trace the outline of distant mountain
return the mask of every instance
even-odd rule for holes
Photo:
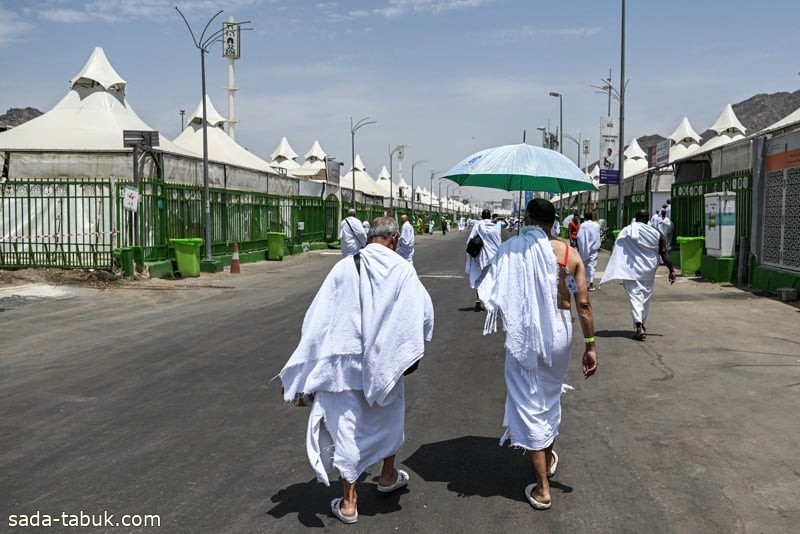
[[[0,129],[5,129],[19,125],[43,114],[40,110],[30,107],[25,108],[10,108],[4,115],[0,115]]]
[[[758,94],[732,106],[737,117],[747,130],[748,135],[759,131],[771,125],[800,108],[800,90],[792,93],[782,92],[771,94]],[[656,145],[667,137],[657,134],[649,134],[636,139],[646,154],[649,148]],[[707,130],[700,134],[703,143],[713,135],[712,130]]]

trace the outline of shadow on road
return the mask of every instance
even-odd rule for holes
[[[498,438],[471,436],[465,436],[458,438],[422,445],[403,462],[424,480],[447,483],[447,489],[463,497],[474,496],[492,497],[501,496],[511,500],[525,502],[524,487],[535,479],[527,452],[522,450],[498,446]],[[551,489],[569,494],[573,488],[551,479]]]
[[[341,486],[338,480],[332,480],[329,488],[313,479],[307,482],[295,484],[279,491],[271,497],[270,501],[277,504],[265,513],[275,518],[280,518],[292,514],[297,514],[298,522],[309,528],[325,528],[326,522],[321,518],[325,517],[337,522],[330,511],[330,500],[341,495]],[[407,488],[385,495],[377,491],[377,476],[371,477],[374,482],[365,482],[368,475],[366,474],[360,478],[357,486],[358,496],[358,515],[367,517],[396,512],[402,509],[399,502],[401,496],[410,492]]]

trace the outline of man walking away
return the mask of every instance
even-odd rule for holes
[[[525,497],[533,508],[541,510],[552,507],[548,478],[556,474],[559,458],[553,449],[561,421],[560,397],[569,365],[572,335],[571,298],[574,297],[585,342],[582,364],[584,377],[589,378],[597,370],[593,318],[582,262],[579,255],[560,239],[549,237],[555,214],[553,204],[543,198],[528,202],[525,222],[530,225],[523,228],[518,236],[512,237],[501,245],[478,290],[488,310],[484,334],[495,332],[498,315],[502,317],[506,338],[505,378],[507,391],[503,424],[505,432],[501,440],[501,445],[509,439],[511,446],[527,449],[538,481],[525,487]]]
[[[306,442],[308,457],[319,481],[329,486],[329,472],[336,468],[341,476],[343,496],[331,501],[331,513],[345,523],[355,523],[358,519],[356,483],[367,467],[383,459],[377,490],[382,493],[388,493],[407,486],[409,474],[394,467],[395,454],[404,441],[405,398],[403,377],[423,356],[425,342],[431,339],[434,319],[431,299],[412,266],[395,252],[399,233],[395,220],[385,217],[375,219],[371,227],[369,244],[355,256],[341,259],[333,268],[323,283],[304,318],[300,342],[279,375],[284,388],[284,400],[291,401],[300,393],[315,394],[307,429]]]
[[[466,255],[466,266],[465,271],[468,277],[470,288],[477,289],[492,259],[496,253],[501,243],[501,228],[500,224],[493,222],[491,212],[487,209],[483,209],[481,216],[481,221],[473,225],[467,240],[467,245],[475,236],[479,236],[483,243],[482,247],[477,255],[473,257],[468,252]],[[481,302],[476,291],[475,311],[479,313],[482,309]]]
[[[409,262],[413,264],[413,260],[415,241],[415,234],[413,226],[409,221],[407,215],[403,214],[401,217],[401,222],[402,224],[397,249],[398,254]]]
[[[340,240],[342,256],[352,256],[367,245],[367,235],[361,221],[357,218],[355,209],[350,209],[346,218],[342,221],[340,229]]]
[[[661,218],[659,222],[658,229],[664,236],[666,240],[666,251],[670,252],[671,248],[671,244],[673,235],[674,226],[671,220],[667,215],[666,209],[661,209]]]
[[[645,339],[647,318],[649,313],[649,305],[653,294],[656,272],[659,265],[659,257],[669,271],[669,280],[671,284],[675,282],[674,268],[666,248],[666,238],[657,230],[648,225],[649,213],[645,210],[641,210],[636,213],[635,220],[628,226],[622,229],[616,239],[613,251],[600,284],[616,279],[622,280],[629,298],[634,328],[633,338],[640,341]]]
[[[578,250],[584,264],[586,271],[586,277],[588,284],[588,290],[593,291],[596,289],[593,283],[594,276],[596,271],[601,243],[601,238],[600,225],[593,221],[593,214],[587,211],[584,217],[584,221],[580,226],[577,237]]]

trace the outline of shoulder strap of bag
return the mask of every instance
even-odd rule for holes
[[[350,229],[353,235],[353,236],[357,238],[357,235],[350,224],[347,218],[346,217],[345,221]],[[366,246],[366,243],[360,243],[360,240],[359,243],[362,249],[363,248]]]

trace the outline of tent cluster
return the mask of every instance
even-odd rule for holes
[[[122,176],[131,176],[130,149],[123,145],[123,130],[153,131],[151,127],[137,115],[126,98],[127,83],[112,66],[101,47],[96,47],[83,67],[71,81],[68,93],[51,110],[36,118],[0,134],[0,164],[6,164],[5,177]],[[210,98],[205,95],[205,109],[208,158],[215,166],[211,171],[211,185],[239,186],[244,189],[263,190],[265,186],[253,185],[264,175],[283,177],[299,182],[316,182],[323,185],[327,180],[327,154],[316,139],[300,161],[299,157],[284,136],[267,161],[237,143],[224,130],[227,119],[218,112]],[[176,182],[199,183],[200,171],[197,164],[203,157],[203,102],[200,102],[185,124],[182,132],[172,141],[159,134],[156,150],[166,156],[160,171],[163,178]],[[401,176],[399,184],[394,184],[384,165],[376,179],[371,176],[361,157],[357,155],[352,169],[339,178],[341,190],[352,191],[354,179],[356,191],[366,196],[411,200],[411,188]],[[439,198],[433,193],[417,186],[414,203],[439,207]],[[442,199],[441,208],[465,211],[465,205],[452,199]],[[309,191],[308,186],[290,187],[285,184],[274,192],[281,194]]]

